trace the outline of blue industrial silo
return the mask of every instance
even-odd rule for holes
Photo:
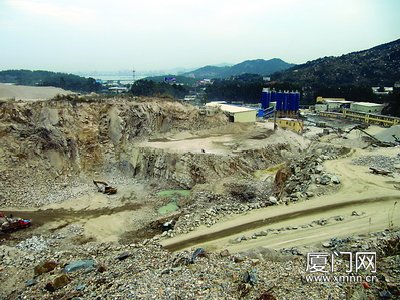
[[[300,95],[296,90],[295,95],[294,110],[296,113],[299,109],[299,103]]]
[[[271,92],[268,88],[264,88],[262,91],[261,103],[261,107],[264,109],[268,108],[270,104],[271,100]]]
[[[277,111],[281,111],[283,110],[282,103],[283,97],[283,93],[281,92],[277,92],[276,95],[276,109]]]
[[[290,94],[291,102],[290,100],[291,104],[289,110],[290,111],[296,111],[296,102],[297,96],[295,92],[291,92]]]
[[[285,90],[282,94],[283,94],[283,102],[282,109],[283,111],[287,111],[288,109],[288,104],[289,100],[288,98],[288,94]]]
[[[289,112],[293,110],[293,96],[292,92],[287,92],[288,103],[286,111],[290,111]]]

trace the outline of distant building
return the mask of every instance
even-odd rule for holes
[[[369,102],[352,102],[350,106],[350,110],[360,112],[368,113],[381,114],[383,107],[384,109],[384,104],[373,103]]]
[[[195,95],[185,95],[183,100],[186,101],[193,101],[197,100],[197,96]]]
[[[341,111],[341,109],[346,109],[350,108],[352,101],[348,101],[343,98],[331,98],[317,97],[316,101],[315,110],[316,112],[327,111],[333,112],[336,111]]]
[[[331,101],[346,101],[345,98],[338,98],[326,97],[318,96],[316,99],[316,103],[326,103],[324,102],[328,100]]]
[[[213,83],[211,79],[203,79],[199,81],[198,80],[198,85],[200,86],[204,86],[213,84]]]
[[[176,84],[177,81],[175,77],[167,76],[168,77],[164,77],[164,82],[168,84]]]
[[[229,120],[232,122],[247,123],[256,121],[256,117],[257,111],[258,110],[245,107],[238,106],[225,104],[226,103],[216,102],[211,102],[206,104],[206,108],[212,109],[217,107],[227,114],[229,116]]]
[[[108,91],[112,93],[117,93],[117,94],[125,92],[128,92],[128,88],[127,87],[116,86],[108,88]]]
[[[393,87],[372,87],[372,90],[374,94],[381,95],[386,95],[393,92]]]
[[[324,111],[328,111],[328,105],[326,104],[315,104],[315,111],[318,112]]]

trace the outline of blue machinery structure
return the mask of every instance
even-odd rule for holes
[[[277,117],[296,117],[298,113],[299,109],[300,101],[300,93],[296,91],[279,91],[271,90],[265,87],[262,92],[261,103],[261,111],[259,111],[259,116],[263,117],[267,117],[272,114],[276,111]],[[270,107],[271,102],[276,102],[275,108],[272,106]]]

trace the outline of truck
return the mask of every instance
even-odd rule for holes
[[[0,212],[0,231],[4,233],[18,230],[30,227],[32,224],[31,220],[19,218],[20,217],[15,217],[11,216],[7,217],[4,213]]]

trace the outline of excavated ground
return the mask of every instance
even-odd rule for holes
[[[353,134],[342,140],[335,134],[321,138],[309,133],[307,138],[285,130],[274,131],[272,123],[231,124],[223,113],[205,117],[194,107],[165,99],[134,99],[66,96],[47,101],[23,102],[11,101],[0,103],[0,135],[2,142],[0,149],[0,211],[33,220],[33,226],[29,229],[0,236],[0,255],[6,263],[0,267],[0,278],[3,282],[0,297],[13,299],[17,295],[45,298],[64,297],[77,294],[85,298],[108,297],[102,284],[92,285],[82,272],[77,275],[75,283],[84,282],[88,291],[81,293],[71,284],[52,294],[42,290],[46,279],[31,288],[23,284],[31,275],[33,267],[45,258],[67,261],[69,251],[80,253],[93,248],[109,249],[110,254],[91,254],[98,260],[109,261],[119,252],[139,247],[144,259],[135,263],[146,265],[153,260],[150,249],[162,245],[173,251],[203,247],[208,251],[217,252],[227,250],[236,254],[262,250],[281,250],[285,253],[300,254],[326,248],[331,238],[344,239],[349,236],[365,239],[372,238],[381,247],[373,234],[387,230],[394,237],[400,221],[397,185],[400,181],[397,171],[389,178],[368,173],[368,165],[358,166],[352,164],[353,160],[375,155],[396,161],[399,149],[358,149],[366,145],[360,136]],[[147,288],[135,297],[149,299],[151,291],[157,290],[165,298],[174,297],[208,299],[200,292],[195,296],[179,288],[179,281],[198,273],[175,273],[173,290],[163,289],[156,284],[163,267],[154,262],[155,274],[146,274]],[[236,287],[242,275],[228,273],[206,284],[214,286],[222,279],[235,287],[220,294],[212,291],[209,298],[239,298],[243,291]],[[190,196],[173,198],[179,211],[161,216],[158,209],[172,200],[156,194],[165,189],[190,189]],[[348,292],[349,284],[335,286],[332,291],[320,292],[318,286],[310,287],[309,299],[321,299],[321,295],[339,300],[355,291]],[[288,267],[275,260],[277,275],[266,270],[271,256],[249,264],[260,269],[260,278],[267,274],[279,277]],[[297,299],[296,288],[275,280],[276,294],[287,299]],[[104,180],[118,188],[118,194],[109,196],[97,192],[92,179]],[[241,263],[234,256],[228,264],[211,255],[206,268],[217,268],[222,275],[224,266]],[[112,281],[109,286],[123,299],[131,296]],[[386,288],[380,284],[370,291],[356,291],[372,297]],[[161,223],[172,220],[176,223],[173,229],[162,232]],[[40,241],[27,243],[39,235],[50,247],[40,251]],[[258,290],[250,288],[246,297],[255,299]],[[272,286],[268,280],[260,279],[262,289]],[[182,254],[163,252],[166,260]],[[296,275],[301,273],[299,261],[289,259],[297,268]],[[109,262],[110,272],[119,273],[120,269]],[[280,181],[273,181],[278,170],[282,173]],[[9,249],[15,249],[22,257],[16,258]],[[121,275],[126,283],[133,279],[127,275]],[[298,288],[302,284],[297,277],[294,281]],[[390,270],[389,278],[398,276]],[[197,269],[183,267],[186,272]]]

